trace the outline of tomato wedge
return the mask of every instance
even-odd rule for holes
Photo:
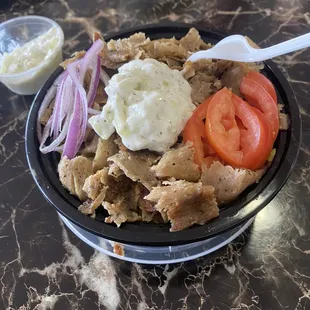
[[[261,168],[265,163],[271,151],[279,129],[278,111],[276,101],[276,95],[273,87],[271,83],[259,74],[249,72],[248,77],[243,78],[239,89],[249,103],[246,102],[226,88],[223,88],[196,108],[192,116],[187,123],[183,131],[183,142],[191,141],[195,150],[195,161],[201,168],[204,164],[208,167],[215,161],[220,161],[235,167],[240,167],[253,170]]]
[[[275,89],[273,85],[268,78],[267,78],[262,74],[256,71],[250,71],[246,76],[246,78],[250,79],[256,82],[262,86],[269,94],[273,99],[276,105],[277,105],[277,97]]]
[[[264,165],[271,151],[273,143],[269,122],[265,120],[265,116],[256,108],[251,106],[226,88],[224,88],[214,95],[213,99],[209,102],[205,126],[206,126],[206,133],[208,141],[219,157],[227,163],[235,167],[241,167],[254,170],[259,168]]]
[[[232,99],[234,104],[236,116],[240,119],[244,127],[240,129],[240,146],[243,153],[243,156],[241,165],[242,167],[254,170],[261,168],[264,164],[268,158],[273,146],[273,142],[271,133],[271,129],[263,114],[256,108],[251,106],[239,97],[233,94]]]
[[[201,138],[205,136],[205,132],[203,123],[201,120],[201,124],[194,119],[195,118],[190,118],[186,124],[186,125],[182,133],[183,139],[184,143],[185,142],[189,141],[193,143],[193,147],[195,151],[194,155],[194,159],[195,163],[199,165],[201,167],[203,163],[204,154],[203,145]]]
[[[211,146],[218,155],[218,156],[231,165],[240,166],[242,162],[243,153],[239,150],[240,146],[240,132],[235,119],[235,110],[232,98],[232,92],[225,88],[217,92],[208,104],[208,106],[205,124],[207,138]]]
[[[193,114],[186,124],[184,129],[182,133],[184,143],[185,142],[189,141],[193,143],[193,147],[195,151],[194,158],[195,163],[202,167],[202,165],[206,165],[208,167],[215,161],[219,159],[208,143],[206,136],[205,128],[203,120],[206,118],[207,108],[208,104],[211,100],[213,96],[211,96],[204,102],[197,107],[193,113]]]
[[[277,136],[279,129],[279,125],[278,108],[273,99],[265,89],[258,83],[253,80],[246,77],[243,77],[240,87],[240,91],[245,97],[247,102],[253,105],[257,108],[263,113],[265,118],[270,124],[272,132],[273,142],[274,142]]]
[[[197,107],[194,111],[192,116],[191,119],[194,119],[199,122],[204,120],[206,118],[207,108],[209,103],[212,99],[214,95],[212,95],[204,101],[204,102],[197,106]]]

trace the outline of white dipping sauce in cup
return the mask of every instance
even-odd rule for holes
[[[15,93],[25,95],[34,94],[38,91],[48,78],[52,74],[62,61],[62,47],[64,39],[63,33],[58,24],[51,20],[43,17],[35,16],[27,16],[10,20],[0,25],[0,50],[2,55],[0,59],[0,81]]]

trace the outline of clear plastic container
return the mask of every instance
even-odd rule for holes
[[[120,243],[118,244],[123,248],[124,256],[114,253],[114,242],[95,235],[85,230],[71,222],[65,217],[59,213],[60,217],[67,227],[79,238],[93,248],[107,255],[127,261],[135,263],[148,264],[167,264],[178,263],[188,261],[207,255],[217,250],[231,242],[247,229],[254,222],[254,217],[250,219],[246,222],[234,228],[212,238],[183,245],[167,246],[143,246]]]
[[[52,47],[48,54],[44,59],[38,58],[38,54],[35,54],[36,50],[31,48],[34,54],[29,53],[29,58],[32,57],[38,62],[35,66],[24,71],[16,73],[4,73],[0,72],[0,81],[15,93],[23,95],[28,95],[35,94],[59,65],[63,61],[62,48],[64,41],[64,35],[60,26],[52,20],[41,16],[25,16],[23,17],[18,17],[0,24],[0,69],[4,58],[3,54],[12,52],[17,48],[21,48],[27,43],[46,33],[54,27],[56,35],[55,46]]]

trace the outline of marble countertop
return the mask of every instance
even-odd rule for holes
[[[0,84],[0,309],[38,310],[51,309],[204,309],[310,309],[310,246],[309,231],[310,213],[309,209],[310,191],[310,49],[275,59],[295,91],[302,115],[303,135],[301,149],[297,163],[287,183],[274,200],[258,214],[251,228],[229,245],[206,257],[182,264],[150,266],[129,263],[108,257],[95,251],[81,241],[65,228],[53,208],[49,206],[36,187],[29,172],[25,157],[24,144],[24,132],[26,119],[33,97],[17,96]],[[53,18],[63,27],[66,39],[64,50],[66,56],[90,43],[90,37],[95,30],[101,31],[104,35],[110,32],[143,24],[167,21],[176,21],[189,23],[226,32],[246,34],[261,46],[266,46],[310,31],[310,0],[260,0],[256,1],[192,0],[174,1],[126,0],[22,0],[16,1],[2,0],[0,6],[0,22],[19,15],[37,14]]]

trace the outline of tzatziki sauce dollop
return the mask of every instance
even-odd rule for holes
[[[178,70],[172,70],[165,64],[153,59],[147,59],[143,60],[135,60],[131,61],[119,68],[118,73],[113,76],[105,90],[108,96],[107,102],[100,115],[93,116],[88,121],[97,134],[103,139],[107,139],[116,131],[121,138],[123,143],[129,150],[136,151],[144,149],[159,152],[163,152],[176,143],[178,137],[184,128],[185,124],[192,114],[195,107],[191,99],[191,87]]]

